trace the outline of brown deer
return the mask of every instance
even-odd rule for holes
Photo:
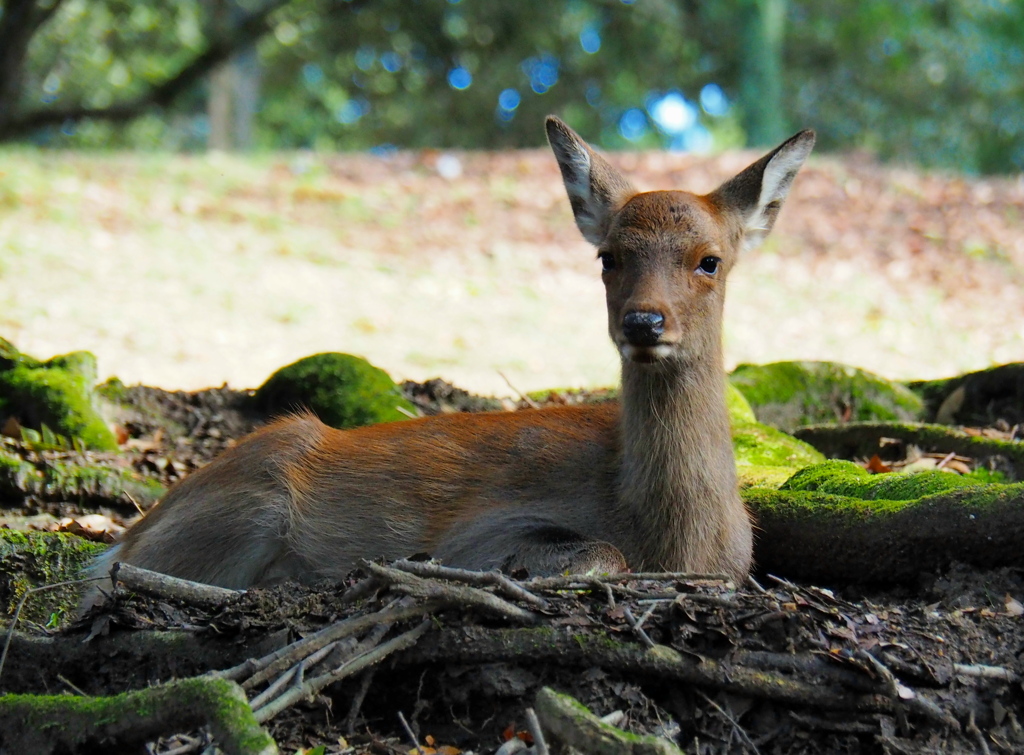
[[[769,233],[795,175],[814,145],[814,132],[802,131],[706,196],[672,190],[640,193],[561,120],[549,116],[546,127],[580,231],[598,250],[605,287],[610,335],[622,358],[620,402],[515,412],[447,415],[339,431],[306,414],[283,418],[258,431],[173,488],[95,567],[100,573],[117,560],[192,580],[239,589],[289,579],[341,578],[364,558],[396,558],[427,551],[448,565],[473,569],[526,570],[533,575],[650,569],[726,573],[742,579],[751,565],[752,528],[738,491],[726,404],[721,334],[726,279],[739,254]]]

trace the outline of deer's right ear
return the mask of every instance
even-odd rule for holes
[[[603,158],[592,150],[573,130],[557,117],[547,116],[546,125],[548,140],[558,162],[577,225],[585,238],[594,245],[601,245],[607,234],[612,214],[636,191],[629,182]]]

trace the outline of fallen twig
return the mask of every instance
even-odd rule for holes
[[[548,601],[532,593],[520,584],[501,573],[496,571],[482,572],[449,567],[429,562],[418,562],[402,559],[391,564],[395,568],[422,577],[431,577],[452,580],[476,586],[493,586],[506,597],[526,603],[542,610],[549,608]]]
[[[872,734],[878,732],[878,724],[846,719],[837,721],[820,717],[805,713],[799,714],[793,711],[789,711],[789,716],[794,720],[810,728],[825,731],[841,733],[859,733]]]
[[[953,669],[954,673],[966,676],[978,678],[992,679],[1012,683],[1016,682],[1019,678],[1017,674],[1010,670],[1002,667],[991,666],[976,664],[965,664],[953,663]]]
[[[974,708],[972,708],[969,713],[968,722],[965,730],[971,733],[978,745],[980,755],[991,755],[991,751],[989,747],[984,734],[977,725]]]
[[[660,582],[675,581],[694,585],[712,583],[717,583],[729,589],[735,589],[732,578],[724,574],[676,572],[622,572],[613,574],[595,575],[574,575],[550,577],[536,577],[526,581],[525,585],[537,589],[547,589],[554,590],[585,586],[596,583],[614,583],[644,581],[655,581]]]
[[[400,662],[412,664],[447,662],[467,663],[541,661],[573,667],[597,667],[645,675],[780,703],[824,710],[840,710],[864,712],[886,712],[895,710],[893,701],[884,694],[852,693],[835,686],[809,683],[777,674],[742,667],[732,663],[721,663],[710,658],[694,658],[663,645],[650,649],[604,637],[601,642],[588,642],[585,637],[578,640],[571,635],[552,636],[548,631],[539,636],[534,629],[487,629],[471,626],[443,628],[400,658]]]
[[[211,608],[221,607],[239,598],[243,592],[205,584],[166,575],[122,562],[116,562],[110,570],[110,578],[115,586],[119,584],[130,590],[144,593],[161,598],[178,600],[187,604]]]
[[[623,614],[633,630],[644,644],[649,648],[654,648],[656,644],[653,641],[642,628],[640,623],[636,620],[628,606],[623,606]]]
[[[321,648],[302,660],[293,667],[281,675],[260,694],[250,699],[250,705],[254,710],[259,708],[275,697],[281,689],[289,683],[293,683],[301,685],[306,668],[313,666],[325,657],[337,647],[338,640]]]
[[[528,707],[525,712],[527,728],[533,738],[534,746],[534,755],[549,755],[549,750],[539,721],[535,711],[532,707]]]
[[[362,566],[372,574],[385,581],[394,589],[418,598],[433,601],[439,601],[449,607],[460,607],[464,609],[476,609],[493,616],[499,617],[518,624],[534,624],[539,621],[539,617],[487,591],[465,585],[444,583],[419,577],[413,574],[397,569],[379,565],[369,561],[364,561]]]
[[[398,711],[397,715],[402,726],[414,747],[419,754],[420,755],[426,755],[416,736],[405,717],[402,711]]]
[[[347,619],[328,626],[309,636],[297,641],[258,660],[250,660],[226,670],[211,672],[211,676],[238,681],[243,680],[242,687],[248,689],[279,674],[304,657],[335,641],[364,632],[379,624],[388,625],[434,612],[442,605],[438,602],[429,602],[418,603],[399,600],[374,613]]]
[[[751,739],[745,730],[736,720],[733,716],[709,696],[700,690],[695,690],[698,694],[729,722],[733,730],[756,755],[759,755],[759,750],[757,746]]]
[[[431,625],[431,619],[425,619],[415,628],[357,656],[346,662],[333,671],[308,680],[298,688],[293,688],[270,703],[253,712],[258,723],[264,723],[300,700],[311,697],[328,685],[357,673],[379,662],[390,654],[410,647],[415,644]]]
[[[905,685],[901,684],[890,670],[876,657],[865,651],[859,651],[855,656],[866,661],[878,674],[898,711],[902,708],[914,712],[931,721],[958,730],[961,726],[955,718],[944,712],[936,705]]]
[[[346,719],[346,733],[349,737],[354,733],[356,722],[377,670],[376,667],[372,667],[363,674],[359,687],[352,699]]]

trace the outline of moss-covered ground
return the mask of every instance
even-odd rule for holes
[[[8,616],[12,615],[26,592],[31,589],[81,578],[83,569],[93,557],[104,550],[106,546],[67,533],[35,532],[23,532],[0,528],[0,604]],[[26,602],[21,613],[21,620],[53,626],[61,624],[65,618],[71,615],[78,600],[80,585],[67,586],[33,593]]]
[[[9,342],[0,340],[0,426],[5,426],[12,418],[20,426],[39,432],[45,429],[69,439],[76,439],[89,448],[109,451],[117,449],[115,437],[97,409],[94,387],[97,373],[96,359],[91,353],[82,351],[55,357],[45,362],[21,353]]]
[[[730,376],[730,382],[742,392],[753,408],[759,420],[790,432],[800,426],[827,422],[868,421],[911,421],[919,419],[923,412],[923,400],[905,386],[861,369],[830,362],[778,362],[764,365],[740,365]]]

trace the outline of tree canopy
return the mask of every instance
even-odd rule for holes
[[[801,127],[814,126],[824,149],[868,149],[886,158],[972,172],[997,173],[1024,170],[1024,77],[1024,4],[1002,0],[865,0],[854,5],[837,0],[738,0],[728,3],[698,3],[693,0],[575,0],[563,3],[438,0],[7,0],[0,4],[0,137],[54,146],[123,146],[182,149],[205,147],[211,135],[207,103],[212,71],[229,59],[237,70],[233,85],[236,110],[252,113],[251,145],[261,148],[388,149],[395,147],[503,148],[539,145],[541,116],[556,111],[605,148],[664,146],[695,150],[770,143]]]

